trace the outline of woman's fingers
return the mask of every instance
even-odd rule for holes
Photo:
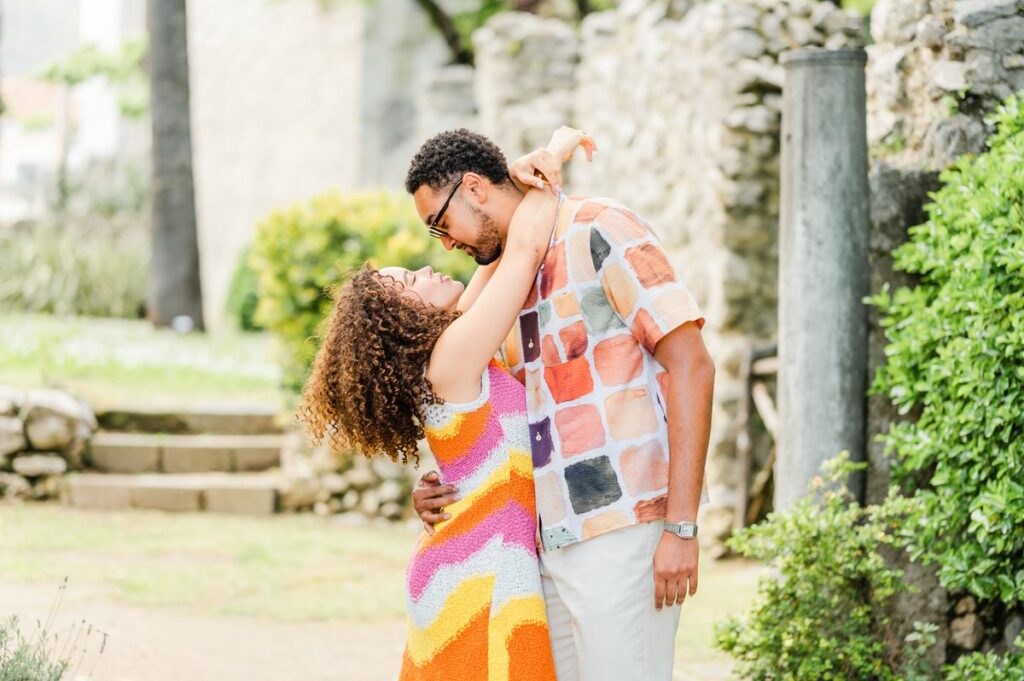
[[[588,162],[593,162],[593,155],[597,150],[596,142],[589,136],[583,133],[579,144],[584,150]]]

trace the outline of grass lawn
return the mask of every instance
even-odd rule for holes
[[[95,586],[115,602],[155,608],[171,607],[209,615],[241,615],[285,621],[322,621],[353,624],[401,621],[404,617],[404,570],[416,533],[404,525],[349,527],[311,515],[282,515],[260,518],[136,511],[122,513],[88,512],[51,505],[0,505],[0,579],[51,582],[55,587],[68,575],[71,588],[82,582]],[[681,658],[691,663],[725,661],[725,656],[710,649],[714,623],[749,606],[761,567],[748,561],[703,562],[700,591],[684,607],[677,646]]]
[[[283,398],[279,388],[280,372],[274,360],[271,339],[265,334],[237,333],[180,335],[168,330],[156,330],[145,321],[37,315],[0,315],[0,383],[22,387],[55,386],[67,389],[95,406],[138,402],[229,401],[249,403],[280,403]]]

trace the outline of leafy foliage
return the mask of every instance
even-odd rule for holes
[[[0,311],[138,318],[144,309],[147,281],[147,243],[140,225],[83,218],[74,224],[38,223],[0,229],[0,296]]]
[[[975,653],[959,658],[955,665],[947,666],[943,677],[944,681],[1024,681],[1024,654],[1018,652],[1009,654],[1005,657],[990,653]],[[1019,649],[1024,647],[1024,639],[1018,638],[1015,644]]]
[[[998,132],[990,141],[990,151],[976,158],[966,157],[943,175],[945,186],[933,196],[926,223],[911,229],[911,240],[894,253],[896,268],[920,277],[916,286],[883,293],[873,300],[885,315],[888,360],[877,375],[874,390],[885,393],[902,413],[917,417],[894,426],[886,437],[887,446],[896,456],[894,478],[919,501],[906,528],[913,558],[939,564],[939,577],[946,588],[966,590],[980,599],[997,599],[1011,606],[1024,602],[1024,410],[1024,214],[1024,96],[1009,100],[994,117]]]
[[[144,66],[149,44],[144,37],[126,40],[115,54],[102,51],[94,44],[85,44],[66,57],[45,65],[37,74],[40,79],[73,87],[96,77],[103,77],[115,86],[119,108],[124,115],[137,119],[148,112],[148,76]]]
[[[8,619],[0,622],[0,681],[60,681],[67,669],[69,661],[63,660],[54,662],[49,659],[49,654],[42,640],[26,641],[21,635],[18,625],[18,618],[13,616]]]
[[[245,249],[240,256],[229,286],[226,305],[229,316],[240,330],[247,331],[255,331],[263,329],[255,320],[255,314],[258,303],[258,278],[251,264],[251,255],[252,251],[251,247]]]
[[[774,564],[778,576],[761,578],[758,600],[748,616],[727,620],[717,629],[716,646],[735,657],[739,677],[760,680],[793,679],[902,679],[897,662],[886,658],[884,633],[889,625],[882,608],[900,588],[905,588],[900,571],[888,566],[880,550],[900,545],[898,529],[910,511],[912,501],[896,494],[895,489],[881,505],[861,507],[844,487],[848,474],[864,465],[850,463],[845,454],[827,464],[825,477],[814,480],[811,493],[786,512],[773,513],[761,524],[740,531],[729,540],[729,545],[740,554]],[[920,664],[923,648],[910,646],[904,663],[909,669]]]
[[[368,261],[377,266],[397,265],[415,269],[428,264],[466,282],[476,266],[468,257],[445,251],[439,242],[430,237],[407,197],[385,193],[371,193],[347,196],[333,192],[316,197],[306,203],[273,213],[259,225],[250,262],[258,281],[258,302],[254,318],[256,323],[273,332],[282,343],[285,381],[290,388],[298,388],[304,382],[318,347],[318,328],[328,318],[332,305],[328,289],[342,282],[349,272]]]

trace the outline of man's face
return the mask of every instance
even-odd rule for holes
[[[440,238],[446,249],[458,248],[474,259],[480,265],[490,264],[498,258],[502,251],[502,239],[498,225],[483,209],[474,190],[480,180],[467,178],[455,192],[436,227],[445,234]],[[436,191],[423,184],[413,195],[418,214],[426,226],[430,225],[441,210],[452,189],[453,183]]]

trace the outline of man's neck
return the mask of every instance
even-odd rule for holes
[[[526,195],[513,185],[510,189],[503,189],[495,193],[493,211],[492,215],[498,227],[502,242],[503,247],[507,241],[508,231],[513,215],[525,196]]]

